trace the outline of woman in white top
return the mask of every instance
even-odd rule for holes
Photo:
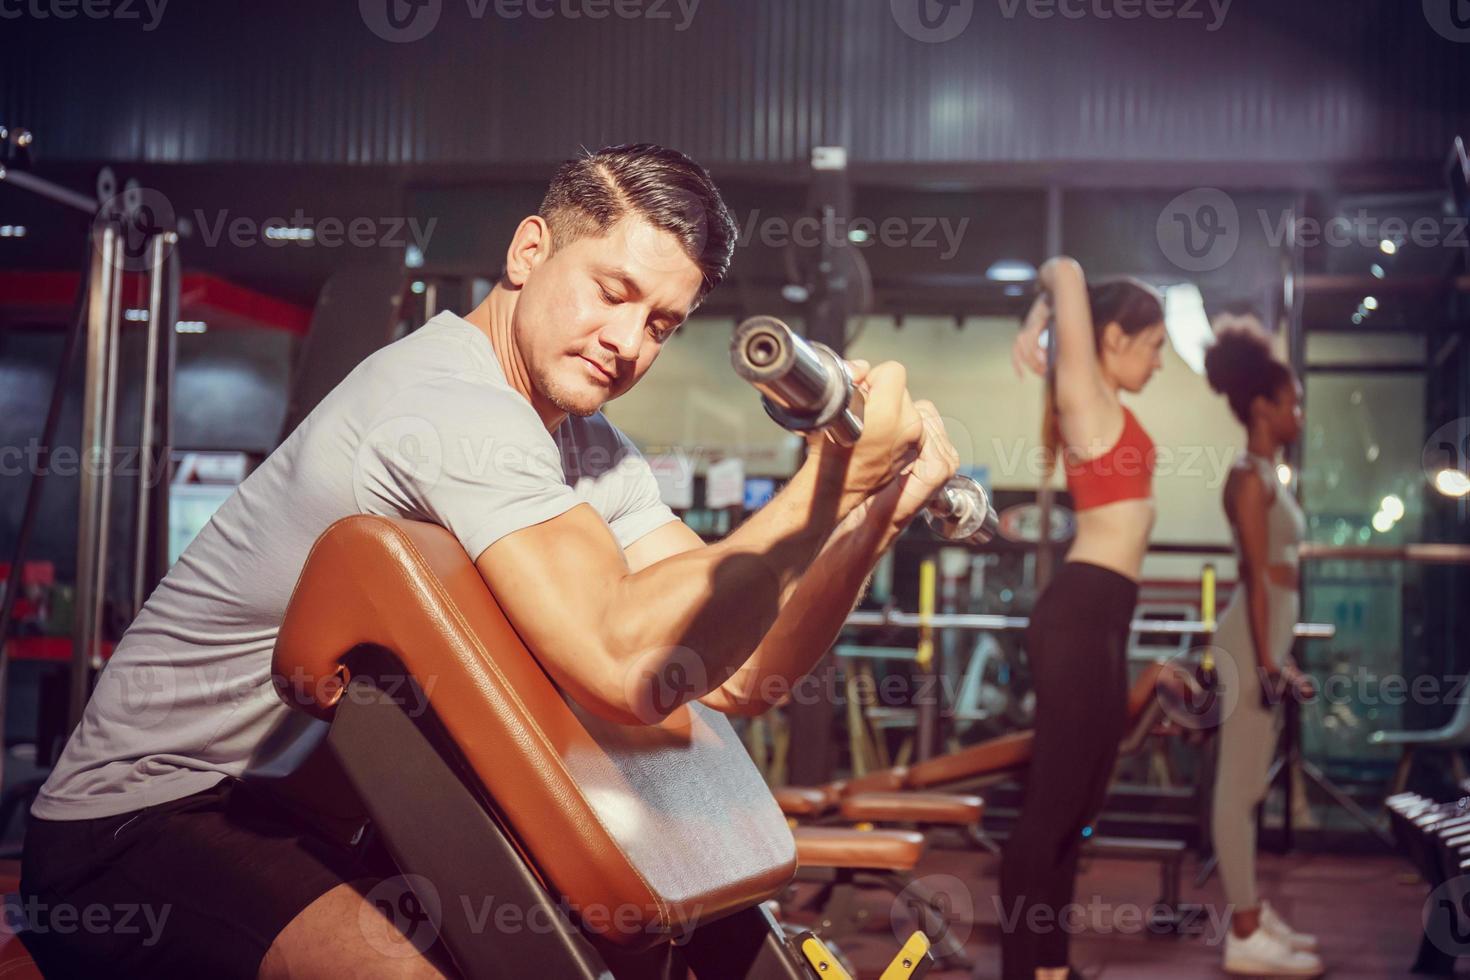
[[[1298,440],[1302,427],[1300,384],[1290,368],[1274,358],[1267,340],[1258,328],[1233,327],[1222,330],[1206,357],[1206,372],[1211,388],[1226,397],[1235,416],[1246,428],[1246,449],[1231,470],[1224,491],[1224,507],[1234,532],[1239,558],[1238,586],[1219,622],[1214,642],[1235,666],[1237,695],[1221,726],[1213,812],[1213,843],[1232,919],[1225,950],[1225,971],[1236,975],[1315,976],[1323,972],[1314,938],[1293,931],[1255,891],[1255,808],[1264,796],[1280,723],[1279,703],[1286,696],[1311,697],[1313,686],[1290,658],[1300,606],[1297,551],[1305,527],[1297,501],[1277,477],[1278,453]]]

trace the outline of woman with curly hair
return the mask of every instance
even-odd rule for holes
[[[1238,975],[1315,976],[1323,972],[1315,938],[1293,931],[1255,889],[1255,808],[1264,796],[1281,720],[1276,705],[1285,691],[1306,698],[1313,692],[1311,681],[1294,665],[1290,653],[1299,612],[1298,549],[1305,527],[1299,505],[1277,478],[1278,453],[1298,440],[1302,430],[1301,387],[1292,370],[1274,357],[1265,335],[1255,326],[1238,325],[1222,329],[1204,359],[1209,385],[1223,397],[1246,430],[1246,448],[1228,474],[1223,501],[1238,550],[1238,584],[1218,625],[1215,642],[1235,668],[1238,693],[1221,726],[1213,811],[1213,842],[1232,919],[1224,954],[1224,971]]]

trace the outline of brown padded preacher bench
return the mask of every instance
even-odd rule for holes
[[[277,640],[273,669],[279,693],[290,705],[331,722],[325,743],[351,796],[331,816],[362,807],[461,976],[494,980],[534,976],[572,980],[662,980],[691,973],[700,980],[809,980],[845,977],[839,962],[808,932],[789,939],[763,906],[793,879],[797,854],[791,831],[742,744],[723,715],[696,702],[682,706],[658,725],[624,726],[595,716],[561,693],[520,641],[464,551],[447,531],[432,525],[359,515],[337,522],[318,539],[300,575]],[[914,861],[923,839],[853,840],[837,828],[816,842],[832,865]],[[935,962],[922,931],[907,942],[883,977],[921,978]],[[21,939],[0,929],[0,973],[15,978],[39,977]],[[19,921],[8,898],[4,926]]]
[[[456,539],[437,526],[360,515],[337,522],[318,539],[301,573],[277,641],[273,667],[279,693],[290,705],[329,721],[325,757],[336,762],[303,798],[323,802],[334,821],[364,812],[440,941],[462,977],[651,980],[693,975],[701,980],[805,980],[846,977],[840,964],[810,932],[789,938],[764,907],[794,877],[796,849],[790,829],[725,716],[697,703],[685,704],[658,725],[624,726],[593,716],[559,691],[522,644]],[[934,963],[924,932],[915,932],[883,975],[897,979],[922,977]],[[39,977],[21,939],[0,929],[0,973],[15,978]],[[836,829],[822,845],[831,863],[872,861],[874,841],[853,841]],[[7,896],[6,926],[19,921]]]
[[[466,977],[644,978],[678,976],[686,968],[705,978],[816,977],[821,954],[804,939],[790,943],[762,905],[785,887],[795,872],[796,851],[791,831],[726,717],[696,702],[683,705],[659,725],[625,726],[595,716],[561,693],[520,641],[468,557],[449,533],[432,525],[362,516],[341,520],[320,537],[303,569],[277,641],[274,668],[282,695],[295,706],[332,721],[326,742],[458,969]],[[920,976],[933,961],[920,935],[900,955],[901,976]],[[517,921],[543,927],[500,930],[482,914],[487,904],[519,906]]]

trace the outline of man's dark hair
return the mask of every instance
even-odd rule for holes
[[[736,237],[736,223],[706,170],[680,152],[652,143],[614,145],[566,162],[558,168],[539,209],[552,231],[553,247],[561,247],[584,237],[599,237],[621,218],[633,213],[675,237],[691,260],[697,264],[704,276],[699,300],[720,283],[728,272]]]

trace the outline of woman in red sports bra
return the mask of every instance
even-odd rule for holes
[[[1025,640],[1037,698],[1034,751],[1018,822],[1005,850],[1000,873],[1005,920],[1014,923],[1001,935],[1004,980],[1068,980],[1068,924],[1079,921],[1072,906],[1077,862],[1085,830],[1101,808],[1126,722],[1127,676],[1126,645],[1138,591],[1137,583],[1154,518],[1152,495],[1154,444],[1118,395],[1139,392],[1160,367],[1165,334],[1162,300],[1151,288],[1130,279],[1089,285],[1079,264],[1070,258],[1053,258],[1037,276],[1041,290],[1012,351],[1015,365],[1046,376],[1045,330],[1050,322],[1056,347],[1055,382],[1049,387],[1045,437],[1050,460],[1060,455],[1077,514],[1077,534],[1066,560],[1035,606]]]

